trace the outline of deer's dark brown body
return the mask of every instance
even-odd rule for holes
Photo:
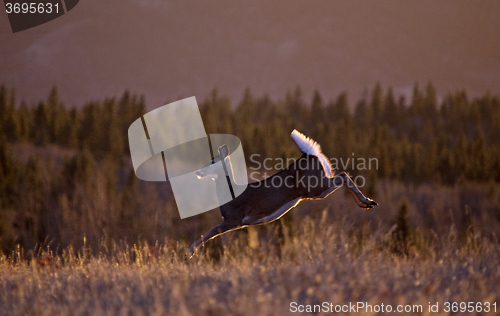
[[[253,225],[264,224],[278,219],[304,199],[323,199],[341,186],[346,186],[359,206],[365,208],[371,208],[378,203],[364,196],[344,171],[335,177],[332,172],[329,165],[325,166],[326,157],[322,154],[319,145],[294,130],[292,136],[301,150],[309,150],[314,154],[306,153],[284,170],[270,177],[259,182],[249,184],[243,193],[220,207],[223,222],[212,228],[204,235],[191,245],[186,255],[186,259],[190,258],[195,252],[200,247],[207,241],[223,233]],[[196,172],[200,179],[206,177],[215,179],[218,195],[223,193],[222,188],[227,188],[228,181],[225,170],[214,162],[224,161],[229,167],[227,171],[229,177],[233,177],[228,147],[224,145],[219,148],[219,155],[215,157],[204,167]],[[299,136],[293,135],[297,132]],[[231,183],[235,183],[233,178]],[[222,196],[218,197],[223,200]]]

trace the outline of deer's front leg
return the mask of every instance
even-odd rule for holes
[[[345,172],[343,172],[335,176],[334,182],[338,182],[340,181],[336,179],[341,179],[342,181],[341,185],[343,185],[347,187],[352,195],[357,204],[361,207],[367,209],[372,208],[377,205],[379,204],[375,202],[375,201],[369,198],[365,197],[352,180]]]
[[[238,225],[229,224],[229,223],[224,222],[220,224],[213,227],[204,235],[192,244],[188,250],[185,256],[185,261],[191,258],[199,248],[203,247],[204,243],[212,239],[229,231],[233,230],[238,229]]]

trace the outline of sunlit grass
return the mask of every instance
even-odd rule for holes
[[[259,230],[259,247],[249,248],[246,232],[225,236],[223,253],[217,260],[203,252],[187,262],[182,259],[188,245],[183,243],[168,241],[154,245],[145,244],[128,246],[121,243],[113,243],[106,251],[97,252],[85,248],[77,250],[69,248],[56,255],[42,249],[28,253],[20,249],[7,256],[0,257],[0,314],[11,315],[150,315],[277,315],[290,313],[290,303],[307,304],[320,304],[327,302],[338,304],[361,301],[371,304],[421,304],[426,312],[429,302],[442,304],[447,301],[466,302],[500,301],[500,248],[498,243],[477,233],[461,238],[452,230],[441,238],[429,237],[416,230],[407,236],[407,250],[401,251],[393,244],[401,241],[394,234],[398,227],[380,228],[373,231],[364,224],[354,229],[344,221],[331,222],[326,209],[320,218],[305,218],[288,226],[280,223]]]

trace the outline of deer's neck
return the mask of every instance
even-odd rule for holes
[[[220,202],[225,201],[229,201],[235,198],[233,187],[237,183],[234,181],[234,177],[231,163],[228,157],[223,165],[222,172],[219,173],[216,181],[216,185],[217,195]]]
[[[233,170],[232,169],[232,165],[228,157],[226,161],[226,162],[228,162],[223,164],[223,168],[225,173],[225,177],[222,177],[230,181],[230,183],[236,184],[234,180]]]
[[[232,200],[234,197],[234,195],[231,183],[231,179],[230,177],[225,175],[220,175],[216,180],[216,191],[219,202],[226,201],[226,202]]]

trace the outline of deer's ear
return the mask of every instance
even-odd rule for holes
[[[228,156],[229,154],[229,150],[227,146],[228,145],[224,145],[220,147],[219,148],[219,154],[224,158]]]

